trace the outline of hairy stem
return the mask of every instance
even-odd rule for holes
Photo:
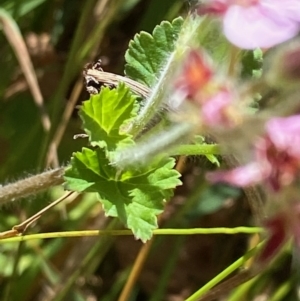
[[[116,153],[115,157],[113,158],[112,162],[120,167],[125,168],[129,166],[133,166],[136,164],[144,164],[148,162],[154,156],[161,153],[161,150],[164,150],[165,154],[172,151],[173,148],[185,139],[188,139],[193,128],[193,125],[188,123],[181,123],[173,126],[167,131],[159,133],[155,137],[151,137],[143,141],[132,147],[127,148]]]
[[[0,186],[0,206],[5,204],[9,202],[15,201],[15,200],[39,193],[57,185],[61,185],[64,181],[63,175],[65,168],[61,167],[56,169],[43,172],[43,173],[29,177],[25,179],[20,180],[14,183],[8,184],[4,186]]]

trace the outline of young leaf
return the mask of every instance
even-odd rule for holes
[[[83,127],[85,131],[89,136],[90,142],[92,146],[106,147],[108,151],[113,151],[121,145],[131,144],[132,142],[129,134],[125,133],[125,127],[127,122],[137,114],[137,109],[136,98],[124,84],[119,84],[116,89],[109,89],[107,86],[102,88],[99,94],[95,95],[92,95],[90,99],[84,102],[79,113],[80,116],[83,121]]]
[[[258,79],[261,75],[262,71],[263,59],[263,51],[260,49],[256,49],[252,51],[245,51],[243,54],[241,62],[242,63],[242,67],[241,76],[244,78],[250,78],[252,77]]]
[[[134,39],[129,44],[129,48],[124,56],[127,63],[125,67],[125,75],[150,87],[156,83],[158,75],[171,53],[173,52],[175,43],[177,39],[184,20],[179,16],[171,22],[163,21],[160,25],[156,26],[152,34],[152,35],[146,32],[142,32],[135,35]]]
[[[205,155],[208,160],[212,163],[218,166],[219,167],[220,167],[220,163],[218,159],[215,155],[211,154],[207,154]]]
[[[118,170],[110,164],[103,149],[98,148],[94,150],[83,148],[82,152],[75,153],[71,161],[71,167],[66,170],[65,177],[67,184],[67,189],[77,191],[98,192],[105,211],[108,216],[119,217],[124,224],[133,231],[135,237],[144,241],[150,239],[152,235],[152,230],[157,227],[157,220],[156,215],[163,211],[163,203],[173,195],[173,188],[181,184],[179,178],[180,174],[173,169],[175,160],[170,158],[165,158],[146,167],[142,167],[139,169],[123,171]]]

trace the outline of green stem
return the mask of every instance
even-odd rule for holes
[[[104,258],[107,253],[113,242],[113,237],[105,237],[99,240],[90,250],[82,260],[81,263],[78,267],[68,278],[61,288],[56,294],[54,298],[50,300],[57,301],[62,301],[67,299],[66,297],[67,295],[78,278],[83,275],[89,274],[89,269],[95,269],[100,263]],[[106,228],[111,229],[118,227],[119,221],[116,219],[112,219]],[[97,260],[97,264],[92,264],[93,260]]]
[[[221,153],[219,145],[215,144],[198,144],[194,145],[181,145],[175,148],[177,149],[173,150],[171,155],[173,156],[186,155],[184,156],[195,155],[218,155]]]
[[[269,301],[279,301],[284,300],[285,296],[286,298],[289,292],[290,293],[293,288],[294,288],[293,286],[292,279],[289,279],[289,280],[285,282],[281,285],[278,288],[274,293],[272,297],[270,297]]]
[[[116,236],[133,235],[131,230],[90,230],[86,231],[74,231],[56,232],[26,235],[2,239],[0,240],[0,244],[11,242],[15,242],[32,240],[37,239],[59,238],[76,237],[83,237],[105,235]],[[260,233],[264,230],[259,227],[238,227],[232,228],[219,227],[215,228],[202,228],[180,229],[159,229],[153,230],[153,235],[197,235],[201,234],[205,235],[214,234],[227,234],[229,235],[242,233],[249,234],[253,234]]]
[[[263,242],[262,242],[248,252],[233,263],[206,284],[192,295],[184,301],[198,301],[200,297],[201,297],[218,284],[228,276],[234,272],[236,270],[245,264],[249,259],[250,258],[256,254],[259,249],[263,246]]]
[[[120,167],[125,168],[129,166],[133,166],[137,164],[149,162],[153,157],[163,152],[172,152],[173,148],[177,149],[177,145],[189,136],[193,129],[193,125],[188,123],[183,123],[179,124],[176,124],[167,130],[162,132],[158,134],[153,137],[151,136],[147,138],[133,146],[117,152],[115,156],[111,161]]]
[[[18,270],[23,251],[24,251],[24,244],[23,242],[19,242],[17,249],[17,251],[14,257],[13,268],[13,270],[8,283],[5,289],[3,299],[1,300],[6,301],[12,300],[11,299],[12,291],[17,288],[15,284],[16,284],[16,279],[18,276]]]
[[[242,284],[233,291],[228,298],[227,301],[237,301],[244,300],[243,298],[247,295],[251,287],[253,287],[254,283],[258,280],[258,276],[257,276],[246,282]]]

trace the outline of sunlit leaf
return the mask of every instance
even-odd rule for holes
[[[174,159],[168,158],[163,159],[148,166],[125,171],[121,171],[112,166],[106,157],[105,150],[98,148],[95,150],[85,148],[80,152],[75,153],[72,159],[71,166],[66,172],[65,177],[67,181],[67,188],[74,191],[98,192],[105,211],[108,216],[118,217],[126,226],[132,230],[136,238],[146,241],[151,238],[153,229],[157,228],[157,220],[156,215],[162,212],[164,207],[163,203],[172,196],[174,188],[181,183],[179,179],[180,174],[173,168],[175,163]]]
[[[83,121],[83,128],[88,135],[92,146],[106,147],[108,151],[112,151],[116,149],[117,146],[133,143],[131,141],[130,135],[125,132],[126,124],[133,116],[135,116],[137,111],[136,98],[124,84],[120,84],[117,88],[112,90],[107,87],[102,88],[99,94],[95,95],[92,95],[90,99],[84,102],[79,113]]]

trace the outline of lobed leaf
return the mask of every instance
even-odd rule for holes
[[[132,41],[130,41],[128,50],[125,55],[125,59],[127,63],[125,66],[125,75],[150,87],[154,85],[157,81],[158,75],[171,53],[173,52],[175,43],[176,42],[183,23],[183,19],[180,16],[172,21],[173,22],[163,21],[160,25],[156,26],[151,36],[148,32],[143,32],[136,34]]]
[[[136,98],[124,84],[119,84],[116,89],[109,89],[107,86],[102,88],[99,94],[95,95],[92,95],[90,99],[84,102],[79,113],[80,116],[83,122],[83,127],[85,131],[89,136],[89,139],[92,146],[98,146],[102,148],[105,147],[109,151],[114,151],[118,146],[132,144],[131,136],[125,132],[126,123],[137,114],[137,109]]]
[[[86,148],[83,148],[82,152],[75,153],[71,161],[71,167],[66,170],[65,177],[67,181],[67,189],[76,191],[97,192],[107,216],[118,217],[126,226],[132,230],[136,238],[146,241],[151,238],[153,229],[157,228],[157,220],[156,215],[163,211],[164,201],[172,196],[174,187],[181,184],[179,178],[180,174],[174,169],[175,160],[171,158],[165,158],[148,166],[133,170],[121,171],[112,166],[106,156],[104,149],[98,148],[94,150]]]
[[[134,169],[122,170],[111,164],[110,158],[112,158],[116,150],[134,144],[132,136],[126,132],[126,127],[137,114],[138,109],[136,98],[124,84],[119,84],[116,89],[102,88],[99,94],[91,96],[89,100],[84,102],[79,113],[83,123],[83,128],[89,136],[90,143],[96,149],[83,148],[81,152],[74,153],[70,166],[66,171],[65,175],[67,189],[82,192],[97,192],[107,216],[117,217],[129,228],[133,231],[135,237],[144,241],[151,238],[153,229],[157,228],[157,215],[163,211],[164,201],[172,196],[174,188],[181,183],[179,179],[180,175],[174,168],[175,160],[171,158],[160,158],[152,161],[147,165],[139,166]],[[127,53],[127,74],[135,79],[150,85],[156,81],[156,76],[173,50],[183,20],[179,18],[171,22],[164,22],[155,28],[152,36],[144,32],[136,36]],[[139,74],[137,78],[134,73]]]

